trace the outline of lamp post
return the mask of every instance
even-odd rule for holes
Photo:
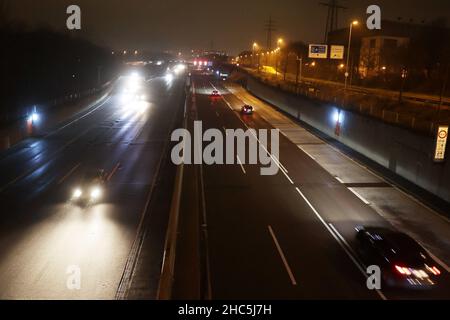
[[[254,42],[252,47],[253,55],[253,62],[254,66],[256,64],[255,59],[256,53],[258,48],[258,44],[255,42]],[[258,68],[259,70],[259,65]]]
[[[283,39],[281,38],[280,37],[277,41],[277,49],[275,50],[276,62],[275,64],[276,76],[278,79],[278,62],[279,58],[278,56],[278,52],[281,52],[281,48],[280,50],[282,43],[283,45]]]
[[[290,52],[286,52],[286,57],[285,55],[286,59],[285,60],[283,74],[284,72],[283,79],[285,82],[286,80],[288,66],[288,63],[289,57],[291,53]]]
[[[296,88],[298,91],[298,86],[301,81],[302,73],[303,58],[302,57],[298,57],[298,54],[296,59],[298,66],[297,65],[296,76]]]
[[[345,90],[347,89],[347,85],[349,74],[349,68],[350,56],[351,46],[352,32],[353,26],[357,26],[359,22],[355,20],[350,24],[349,35],[347,50],[347,59],[346,63],[345,80],[344,86]]]

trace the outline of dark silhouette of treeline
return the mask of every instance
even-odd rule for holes
[[[43,28],[31,29],[26,27],[9,25],[0,25],[0,122],[10,121],[25,115],[27,111],[35,105],[47,107],[54,101],[74,94],[78,94],[100,86],[113,78],[117,71],[119,64],[109,49],[98,46],[84,39],[69,33],[61,33],[49,28]]]

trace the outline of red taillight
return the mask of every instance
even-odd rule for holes
[[[399,266],[397,265],[395,265],[395,267],[396,271],[403,275],[411,275],[411,273],[408,268]]]
[[[429,270],[435,275],[440,275],[441,273],[439,269],[435,266],[434,266]]]
[[[436,276],[441,274],[440,270],[435,266],[431,267],[427,265],[425,265],[427,270],[432,273],[432,274]]]

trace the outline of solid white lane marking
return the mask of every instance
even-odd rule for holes
[[[368,201],[352,188],[349,187],[348,189],[362,201],[367,205],[368,205],[371,203]]]
[[[274,242],[280,256],[287,272],[291,281],[292,285],[296,286],[297,284],[297,282],[289,265],[286,258],[284,253],[281,247],[273,230],[271,226],[270,225],[268,226],[269,232]]]
[[[313,160],[316,160],[316,158],[306,151],[299,145],[297,145],[299,149],[307,155]]]
[[[244,174],[246,174],[246,172],[242,162],[241,161],[238,155],[237,156],[237,160],[240,165],[241,168]]]
[[[325,221],[318,212],[315,208],[301,191],[297,186],[296,189],[297,191],[303,199],[308,205],[319,220],[325,227],[328,231],[341,247],[347,255],[356,266],[358,270],[362,272],[365,278],[367,278],[367,275],[351,253],[340,239],[339,236],[341,235],[338,233],[336,234],[333,230]],[[386,298],[382,293],[377,291],[380,297],[384,300],[386,300]]]

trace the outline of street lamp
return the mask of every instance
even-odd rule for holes
[[[347,59],[346,66],[345,79],[345,83],[344,88],[347,89],[347,85],[349,74],[349,67],[351,43],[352,36],[352,32],[353,26],[357,26],[359,23],[359,22],[355,20],[350,25],[349,33],[349,37],[347,51]]]

